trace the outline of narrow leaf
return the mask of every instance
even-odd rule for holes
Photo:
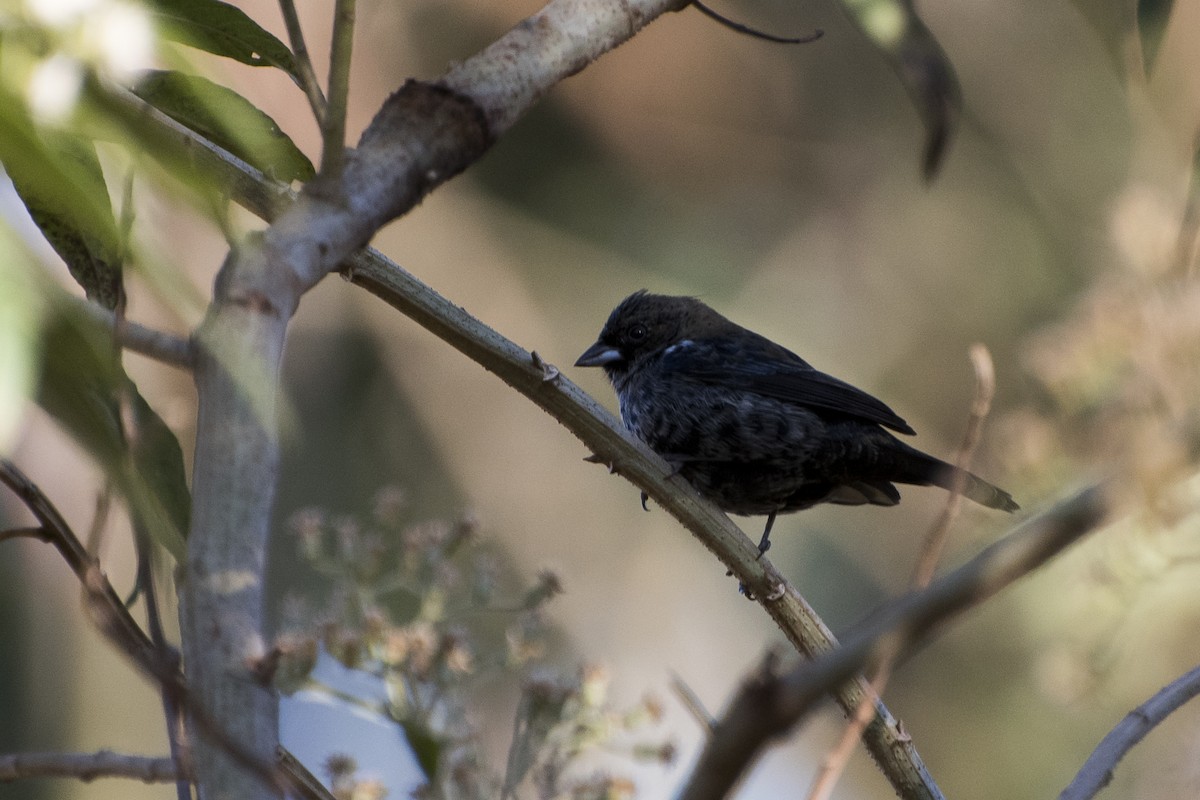
[[[271,118],[235,92],[203,78],[172,71],[151,71],[134,88],[135,94],[164,113],[275,179],[287,182],[295,180],[306,181],[316,175],[313,165]]]
[[[35,127],[23,103],[11,95],[0,93],[0,162],[46,238],[66,262],[73,276],[91,297],[112,308],[120,292],[119,239],[106,186],[91,143],[65,134],[52,134]]]
[[[297,74],[293,56],[289,48],[238,8],[218,0],[151,0],[149,5],[165,37],[188,46],[254,66],[274,66],[287,72],[295,79]]]
[[[937,40],[918,15],[912,0],[841,0],[841,5],[860,29],[890,61],[909,93],[925,126],[926,140],[922,162],[923,174],[927,180],[934,177],[942,162],[958,121],[962,103],[961,92],[955,70]]]
[[[178,559],[185,557],[184,539],[190,514],[190,499],[185,482],[182,452],[173,433],[151,409],[121,368],[110,331],[62,302],[58,302],[43,331],[41,380],[36,400],[114,480],[137,524]],[[121,406],[124,401],[129,403],[128,421],[135,439],[127,441]]]
[[[119,241],[104,176],[92,142],[66,133],[44,133],[41,137],[47,148],[47,156],[55,159],[66,172],[74,177],[74,184],[90,198],[89,206],[95,209],[96,217],[86,219],[53,201],[54,193],[45,184],[54,177],[34,171],[17,169],[12,176],[14,187],[43,236],[66,264],[71,275],[85,291],[89,299],[111,310],[116,308],[123,296],[122,269]]]

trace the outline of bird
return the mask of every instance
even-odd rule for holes
[[[895,434],[914,435],[914,429],[882,401],[840,379],[820,371],[788,349],[733,322],[696,298],[655,294],[642,290],[627,297],[611,312],[596,341],[574,362],[576,367],[602,367],[616,393],[623,425],[665,460],[702,495],[730,514],[768,516],[758,549],[765,554],[776,517],[822,504],[894,506],[901,500],[897,484],[959,489],[966,498],[990,508],[1012,513],[1020,507],[1007,492],[973,474],[906,444]]]

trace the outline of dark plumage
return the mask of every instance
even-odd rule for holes
[[[652,294],[642,291],[629,296],[612,312],[597,341],[578,360],[575,366],[602,366],[617,392],[623,424],[666,460],[701,493],[729,513],[769,516],[759,549],[766,551],[775,514],[803,510],[819,503],[894,505],[901,499],[894,483],[951,487],[963,476],[963,495],[982,505],[1010,512],[1019,508],[1008,492],[902,442],[888,430],[913,435],[913,429],[881,401],[848,384],[815,369],[794,353],[732,322],[696,299]]]

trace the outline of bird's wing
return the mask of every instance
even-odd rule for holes
[[[856,387],[813,368],[793,354],[774,344],[770,351],[732,353],[719,346],[715,351],[701,346],[675,348],[664,357],[664,366],[701,383],[750,392],[814,409],[829,411],[878,424],[904,434],[915,433],[909,424],[881,401]],[[775,348],[791,358],[779,358]]]

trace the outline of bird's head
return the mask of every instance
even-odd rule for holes
[[[738,327],[695,298],[651,294],[643,290],[630,295],[614,309],[603,328],[597,341],[583,353],[574,364],[580,367],[603,367],[610,378],[615,381],[627,373],[636,362],[659,354],[675,344],[720,334]]]

